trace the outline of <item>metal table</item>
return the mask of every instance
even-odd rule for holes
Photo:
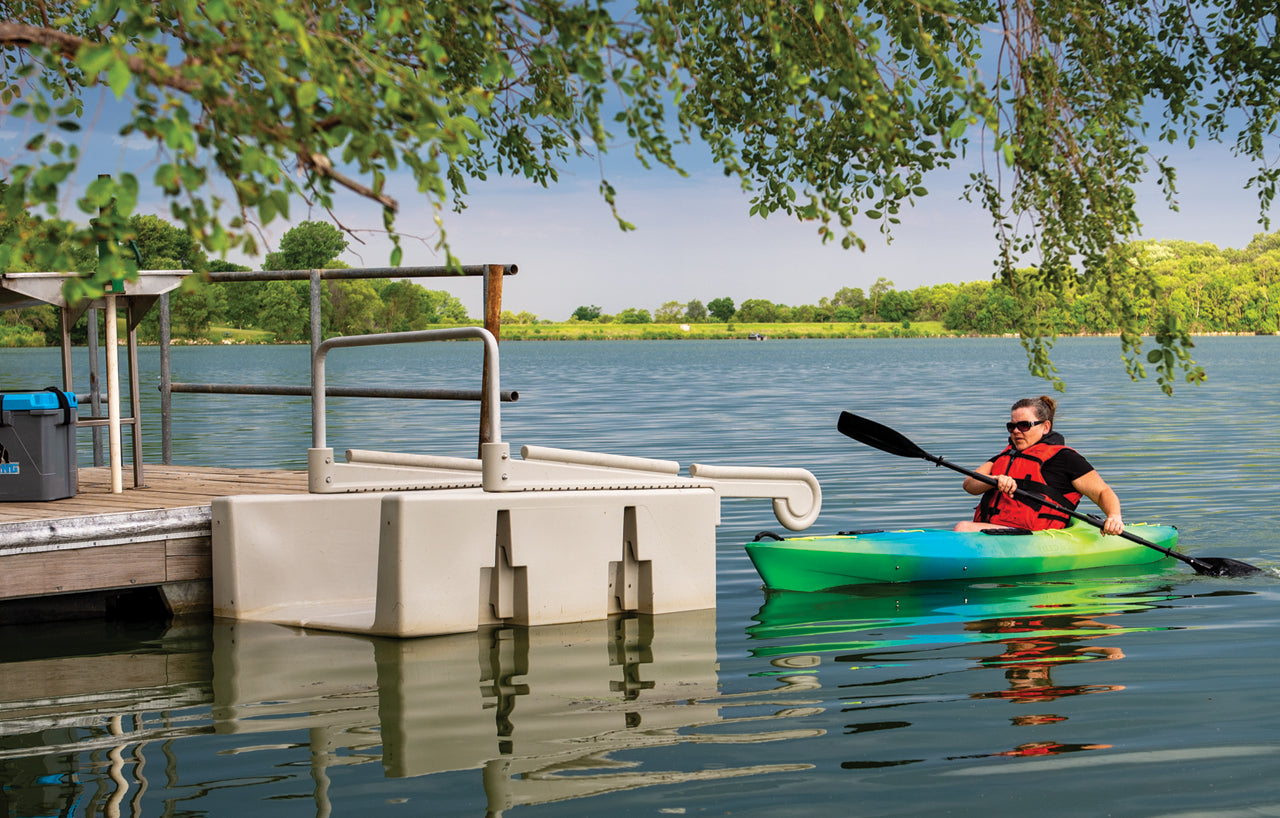
[[[66,298],[64,285],[79,274],[50,272],[0,273],[0,311],[49,304],[60,308],[63,390],[73,392],[70,329],[88,309],[106,308],[107,365],[108,377],[107,393],[108,414],[100,417],[96,413],[78,419],[78,426],[89,427],[107,426],[109,430],[113,493],[120,493],[122,465],[120,430],[121,424],[130,426],[133,448],[134,487],[143,486],[143,464],[137,355],[137,327],[144,315],[162,295],[178,287],[191,270],[155,270],[139,272],[135,280],[115,282],[114,291],[95,299],[83,299],[73,304]],[[120,389],[118,373],[118,344],[117,305],[122,299],[127,319],[127,361],[130,390],[130,414],[126,417],[120,415]],[[90,392],[97,394],[96,369],[94,365]],[[96,332],[91,332],[90,349],[96,353]]]

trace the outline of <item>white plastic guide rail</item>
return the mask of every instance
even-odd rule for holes
[[[511,457],[510,445],[500,439],[498,352],[496,339],[484,328],[464,327],[445,329],[332,338],[319,345],[312,364],[313,445],[308,454],[309,492],[317,494],[482,488],[486,494],[536,492],[692,489],[710,489],[719,497],[748,497],[772,499],[775,517],[790,530],[803,530],[813,524],[821,508],[821,489],[813,473],[797,468],[691,465],[688,476],[680,475],[681,465],[674,461],[536,446],[523,446],[520,459]],[[493,442],[482,443],[480,459],[348,449],[345,464],[336,463],[326,440],[325,413],[325,357],[331,349],[346,347],[476,338],[483,340],[490,365],[483,385]]]
[[[720,496],[771,498],[775,517],[789,530],[797,531],[806,529],[816,520],[821,508],[821,488],[816,478],[810,471],[800,468],[721,466],[701,464],[690,464],[689,471],[692,479],[708,483]]]

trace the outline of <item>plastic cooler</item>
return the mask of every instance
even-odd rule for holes
[[[77,402],[75,394],[51,389],[40,392],[0,393],[0,502],[53,500],[74,496],[77,491],[77,465],[76,448]]]

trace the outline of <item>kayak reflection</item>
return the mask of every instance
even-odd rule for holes
[[[1123,685],[1084,684],[1063,686],[1053,684],[1052,668],[1060,663],[1122,659],[1124,654],[1120,647],[1094,644],[1089,642],[1119,631],[1132,632],[1115,625],[1098,621],[1116,611],[1092,615],[1046,613],[1022,617],[996,618],[964,623],[964,630],[985,635],[1010,636],[996,641],[1005,646],[1004,652],[995,656],[979,658],[978,666],[988,668],[1002,668],[1009,687],[1005,689],[971,694],[976,699],[1003,699],[1017,703],[1050,702],[1065,696],[1123,690]]]
[[[770,658],[772,668],[816,673],[823,662],[866,668],[887,666],[917,650],[932,650],[951,645],[984,645],[983,651],[971,654],[963,669],[1004,669],[1007,689],[973,692],[970,698],[1000,698],[1018,702],[1051,701],[1062,696],[1122,689],[1117,685],[1053,685],[1051,668],[1062,663],[1121,659],[1122,648],[1098,640],[1151,629],[1107,621],[1107,617],[1145,610],[1170,597],[1168,586],[1157,577],[1108,577],[1102,579],[1009,582],[939,583],[868,586],[853,593],[770,592],[748,631],[754,656]],[[1004,646],[1001,653],[990,654],[990,645]]]
[[[769,592],[747,635],[764,643],[751,648],[754,656],[810,655],[852,651],[869,651],[946,643],[975,643],[1007,641],[999,623],[1006,622],[1010,632],[1039,633],[1046,628],[1027,626],[1040,620],[1078,634],[1093,627],[1085,624],[1087,617],[1142,610],[1169,598],[1169,586],[1158,577],[1139,571],[1127,575],[1110,568],[1105,574],[1078,572],[1068,581],[1029,580],[887,584],[863,586],[851,592]],[[1098,626],[1112,636],[1130,630]],[[1080,618],[1072,626],[1067,617]]]
[[[811,688],[839,701],[849,749],[868,756],[840,764],[846,770],[880,770],[938,760],[1049,756],[1111,747],[1102,741],[1069,742],[1052,726],[1068,719],[1049,704],[1067,697],[1124,690],[1112,674],[1088,673],[1084,683],[1058,684],[1053,677],[1059,665],[1122,660],[1124,635],[1160,629],[1142,626],[1139,614],[1177,596],[1160,576],[1108,573],[1062,580],[920,583],[861,587],[855,592],[770,592],[748,631],[751,654],[770,663],[757,676],[808,674]],[[968,739],[946,752],[929,738],[937,733],[935,704],[967,699],[1017,704],[1018,711],[970,710]],[[1012,746],[1001,741],[1009,725],[1034,731]]]

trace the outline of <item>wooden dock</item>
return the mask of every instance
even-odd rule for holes
[[[207,612],[212,571],[210,505],[214,497],[235,495],[307,493],[307,474],[303,471],[146,465],[145,485],[112,495],[108,467],[79,469],[77,496],[56,501],[0,504],[0,624],[77,616],[96,616],[147,598],[162,601],[171,613]]]

